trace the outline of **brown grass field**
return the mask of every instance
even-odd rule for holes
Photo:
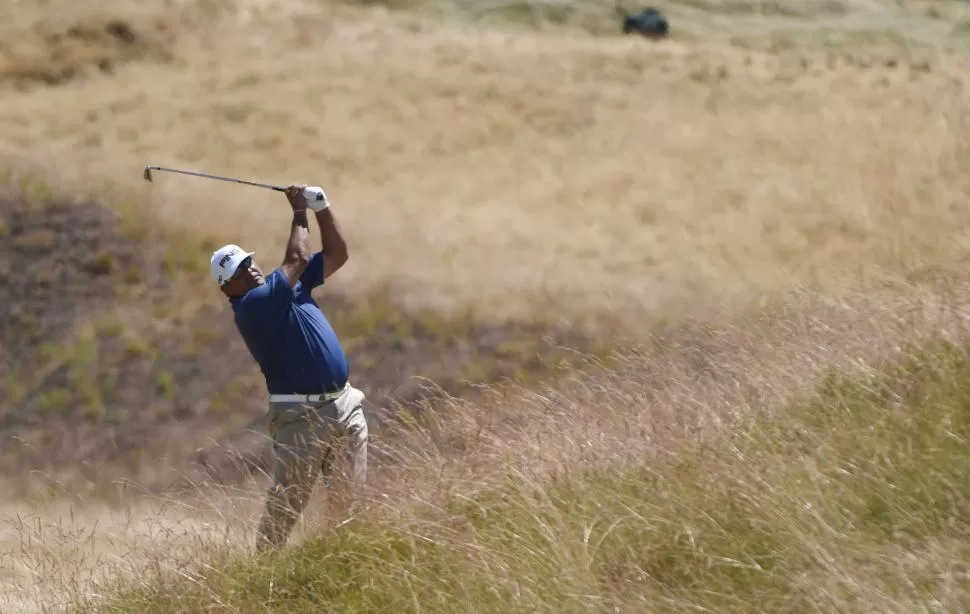
[[[103,596],[92,575],[128,580],[112,611],[269,611],[273,597],[232,583],[278,571],[295,612],[313,604],[286,564],[339,578],[347,570],[313,552],[315,534],[375,578],[364,597],[342,589],[317,611],[754,611],[783,602],[799,611],[915,611],[931,600],[950,612],[964,604],[967,538],[955,527],[968,518],[970,493],[960,490],[937,524],[923,522],[918,544],[886,537],[833,494],[827,458],[873,471],[836,489],[869,497],[870,477],[895,485],[897,465],[911,461],[914,476],[966,462],[940,441],[962,437],[963,362],[943,361],[932,402],[887,384],[901,407],[957,423],[948,435],[926,430],[927,467],[914,455],[870,467],[863,452],[882,459],[882,442],[825,398],[866,398],[864,419],[905,432],[861,392],[825,393],[806,419],[793,409],[831,369],[850,378],[877,376],[926,340],[966,341],[970,196],[970,8],[959,2],[693,0],[663,7],[674,35],[659,43],[620,35],[611,2],[491,4],[454,0],[348,4],[309,0],[49,1],[37,6],[0,0],[0,275],[9,293],[0,310],[0,472],[7,489],[0,540],[0,612],[58,610]],[[341,525],[319,491],[294,539],[309,546],[278,567],[245,559],[264,484],[263,385],[204,269],[213,246],[232,241],[255,251],[265,270],[277,266],[288,227],[288,204],[274,192],[161,173],[149,184],[140,175],[148,163],[274,182],[324,185],[350,242],[351,261],[318,296],[345,342],[375,417],[373,503],[358,533]],[[793,553],[769,581],[711,571],[711,561],[749,562],[731,549],[749,538],[769,551]],[[457,529],[455,499],[484,508],[496,490],[507,494],[495,507],[533,549],[493,532]],[[683,517],[717,537],[699,558],[682,557],[681,532],[656,528]],[[374,563],[399,549],[380,535],[408,535],[414,584],[401,585],[399,569]],[[629,547],[590,552],[589,539],[624,517]],[[447,393],[397,421],[397,403],[421,402],[416,376],[432,380]],[[420,536],[467,555],[450,577],[434,565],[454,562],[412,544]],[[196,461],[211,461],[235,445],[247,465],[201,474]],[[603,473],[619,487],[602,508],[586,476]],[[815,501],[818,524],[785,523],[801,500]],[[537,490],[541,501],[507,492],[510,480]],[[797,430],[830,446],[784,443]],[[648,466],[660,483],[624,477]],[[720,482],[736,485],[734,497],[712,487]],[[807,467],[803,476],[776,467]]]

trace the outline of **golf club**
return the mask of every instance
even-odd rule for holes
[[[145,167],[143,175],[146,181],[153,182],[152,171],[163,171],[189,175],[206,178],[247,185],[255,186],[282,192],[286,190],[284,186],[262,183],[199,172],[150,165]],[[324,200],[324,194],[319,188],[313,189],[307,188],[305,191],[305,196],[318,200]]]

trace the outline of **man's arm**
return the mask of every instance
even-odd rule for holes
[[[302,186],[289,186],[285,192],[293,210],[290,233],[281,267],[288,280],[291,287],[295,285],[302,275],[310,259],[309,236],[309,226],[307,208],[307,203],[302,193]]]
[[[348,261],[349,255],[347,245],[329,205],[314,213],[321,231],[323,262],[323,279],[327,279],[344,265]]]

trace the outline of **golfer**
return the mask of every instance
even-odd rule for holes
[[[266,276],[253,259],[254,254],[230,243],[212,254],[210,272],[231,304],[237,328],[264,375],[269,395],[268,413],[269,433],[273,440],[274,460],[273,481],[267,494],[266,509],[258,527],[257,552],[282,548],[302,511],[320,474],[330,481],[335,436],[347,436],[346,448],[350,471],[350,484],[356,493],[366,478],[368,427],[361,406],[366,395],[349,383],[348,365],[342,346],[325,315],[311,296],[311,291],[340,269],[348,259],[347,246],[335,220],[325,193],[320,201],[305,199],[302,185],[287,186],[285,193],[293,212],[290,232],[282,264]],[[321,232],[323,250],[310,254],[308,208],[312,208]]]

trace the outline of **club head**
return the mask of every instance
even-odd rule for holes
[[[144,170],[143,176],[146,181],[151,182],[152,182],[152,179],[151,168],[146,166]]]

